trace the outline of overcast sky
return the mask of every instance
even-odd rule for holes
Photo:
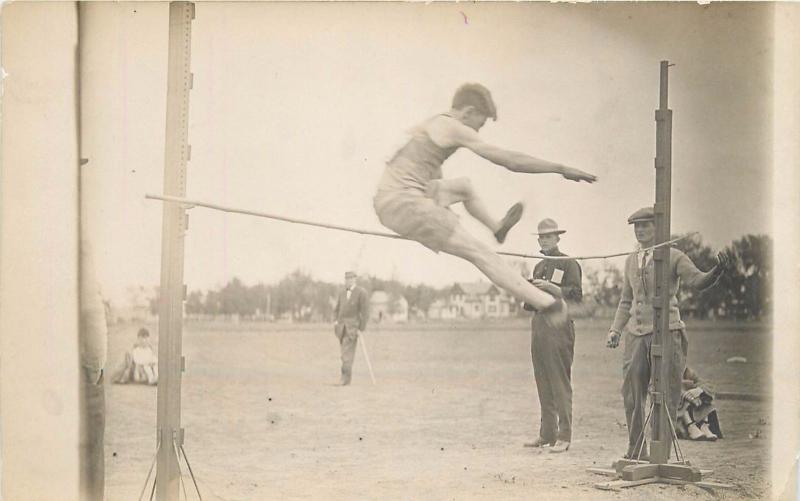
[[[445,162],[445,177],[469,176],[498,217],[515,201],[525,201],[526,214],[501,249],[524,252],[539,251],[532,233],[541,217],[553,217],[566,229],[561,248],[572,255],[630,250],[635,242],[626,216],[654,200],[655,110],[658,104],[659,60],[670,59],[670,106],[673,111],[673,232],[700,231],[706,243],[718,249],[746,233],[771,233],[771,4],[504,4],[197,4],[192,30],[191,157],[187,173],[187,196],[215,203],[382,231],[370,201],[385,161],[404,140],[404,131],[430,115],[447,110],[454,90],[464,81],[482,82],[493,92],[500,118],[480,131],[488,142],[587,170],[600,177],[595,185],[570,183],[554,175],[516,175],[462,150]],[[83,89],[83,155],[91,160],[85,172],[89,210],[83,222],[96,241],[98,273],[105,295],[119,299],[128,285],[157,285],[160,271],[162,203],[144,200],[145,193],[161,193],[163,180],[168,13],[167,3],[103,3],[90,3],[85,14]],[[340,281],[345,269],[439,286],[481,277],[470,265],[450,256],[436,255],[419,244],[355,235],[194,208],[186,241],[185,279],[190,289],[208,289],[237,276],[249,284],[275,281],[297,267],[328,281]],[[465,224],[488,243],[492,236],[457,209]]]

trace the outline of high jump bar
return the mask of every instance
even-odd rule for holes
[[[146,194],[144,198],[185,205],[187,209],[197,206],[230,213],[235,213],[271,219],[292,223],[379,237],[413,241],[412,239],[396,234],[327,223],[317,222],[259,211],[231,207],[199,200],[164,195]],[[629,255],[638,251],[632,251],[601,255],[575,256],[547,256],[539,254],[530,254],[500,251],[495,252],[500,255],[530,259],[545,259],[562,260],[566,259],[583,260],[604,259]],[[673,244],[697,233],[691,232],[680,237],[643,249],[648,251]]]

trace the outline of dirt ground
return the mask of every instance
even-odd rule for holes
[[[525,319],[501,322],[417,324],[369,326],[366,341],[378,384],[372,386],[360,347],[356,358],[353,385],[338,388],[339,361],[338,344],[329,325],[261,325],[187,324],[183,338],[187,367],[183,381],[182,421],[186,431],[185,449],[204,499],[234,500],[303,499],[457,500],[470,499],[619,499],[632,500],[711,499],[713,495],[693,486],[649,485],[616,492],[596,490],[593,485],[607,478],[586,472],[587,467],[607,467],[625,451],[626,433],[620,388],[622,351],[603,347],[608,320],[578,321],[573,377],[574,395],[574,435],[571,449],[566,454],[551,454],[522,446],[537,436],[539,411],[530,358],[530,333]],[[717,499],[765,499],[768,495],[769,434],[771,425],[769,400],[760,401],[718,400],[717,405],[725,438],[714,443],[680,441],[684,454],[698,467],[715,470],[708,480],[733,484],[736,489],[716,492]],[[155,454],[156,388],[136,385],[107,386],[106,476],[108,500],[137,500]],[[694,323],[689,326],[689,363],[720,392],[766,393],[769,380],[770,331],[755,324]],[[134,341],[138,325],[115,326],[110,333],[109,365],[113,369]],[[726,363],[726,358],[745,356],[748,363]],[[189,499],[197,499],[186,476]]]

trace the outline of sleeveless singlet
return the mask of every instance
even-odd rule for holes
[[[417,191],[424,194],[427,185],[430,181],[442,178],[442,163],[456,151],[458,147],[443,148],[434,143],[426,131],[420,127],[403,147],[399,149],[387,164],[382,177],[378,185],[378,194],[408,190]]]

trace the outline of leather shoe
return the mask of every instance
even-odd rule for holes
[[[550,448],[549,452],[552,453],[560,453],[565,452],[569,449],[570,445],[570,442],[559,440]]]
[[[700,426],[699,430],[707,441],[715,441],[718,439],[717,435],[716,435],[710,430],[709,425],[706,421]]]
[[[622,458],[632,460],[637,460],[637,455],[639,461],[648,462],[650,461],[650,456],[649,456],[647,444],[642,447],[641,453],[637,450],[632,451],[628,451]]]
[[[699,428],[696,423],[692,423],[687,426],[687,430],[690,440],[704,440],[705,438],[704,434]]]
[[[522,203],[516,203],[509,209],[507,213],[501,221],[501,226],[494,235],[498,243],[502,244],[505,240],[508,232],[521,218],[524,209]]]
[[[555,445],[556,442],[549,441],[539,437],[536,441],[532,442],[525,443],[523,447],[530,447],[534,448],[549,447]]]

